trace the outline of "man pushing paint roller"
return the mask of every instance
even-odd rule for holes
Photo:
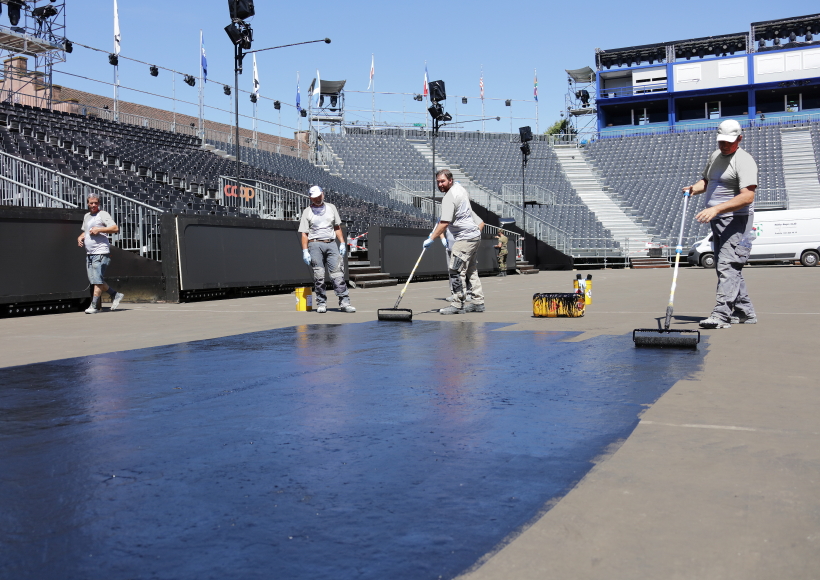
[[[731,324],[753,324],[757,322],[755,311],[748,294],[742,270],[749,256],[753,240],[754,198],[757,185],[758,169],[756,162],[749,153],[739,147],[743,137],[740,124],[734,120],[726,120],[719,125],[717,134],[718,150],[711,154],[700,180],[689,188],[692,195],[705,194],[705,208],[694,217],[700,223],[709,223],[712,231],[718,281],[716,304],[710,316],[699,323],[702,328],[729,328]]]
[[[476,256],[481,240],[481,232],[474,220],[468,193],[464,187],[454,182],[452,173],[447,168],[437,172],[436,179],[438,190],[444,194],[441,205],[441,219],[429,236],[423,243],[423,248],[428,248],[443,232],[448,231],[452,234],[454,241],[450,251],[448,266],[449,274],[453,282],[453,293],[455,297],[450,306],[439,310],[442,315],[462,314],[468,312],[485,312],[483,291],[477,270]],[[465,280],[470,281],[473,298],[471,303],[465,305],[466,297]]]

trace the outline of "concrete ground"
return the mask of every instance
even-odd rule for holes
[[[645,413],[640,424],[622,446],[601,460],[581,482],[538,520],[486,557],[462,577],[471,580],[511,579],[659,578],[735,579],[818,578],[820,571],[820,423],[817,418],[820,336],[816,330],[820,321],[820,268],[785,266],[754,266],[744,270],[761,323],[704,332],[707,352],[704,371],[693,380],[679,382]],[[377,308],[393,307],[400,287],[351,291],[356,314],[295,312],[295,296],[286,295],[184,304],[122,304],[120,311],[92,316],[76,313],[0,320],[0,367],[240,334],[302,324],[363,322],[375,319]],[[574,272],[557,272],[484,279],[488,312],[455,316],[447,319],[512,323],[502,331],[529,330],[584,331],[572,341],[604,334],[622,335],[641,327],[654,327],[666,309],[671,270],[592,270],[594,302],[582,319],[533,319],[532,293],[571,291]],[[675,327],[696,328],[698,319],[708,314],[714,301],[714,271],[683,268],[678,281]],[[415,319],[444,319],[431,309],[444,307],[445,281],[412,284],[400,306],[413,309]]]

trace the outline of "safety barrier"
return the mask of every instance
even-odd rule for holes
[[[220,186],[218,197],[221,204],[229,208],[234,207],[244,214],[257,215],[264,219],[289,220],[298,220],[303,210],[311,203],[308,195],[292,191],[270,183],[258,180],[240,179],[238,188],[235,177],[219,176]]]

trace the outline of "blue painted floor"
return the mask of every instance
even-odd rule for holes
[[[500,324],[419,321],[304,326],[0,370],[0,578],[120,579],[426,579],[453,578],[545,510],[549,502],[564,495],[590,470],[591,460],[632,433],[641,412],[677,382],[700,370],[705,352],[635,349],[630,336],[600,337],[576,343],[561,342],[575,333],[539,332],[493,332]]]

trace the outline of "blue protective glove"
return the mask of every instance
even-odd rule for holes
[[[341,257],[344,257],[346,253],[346,244],[344,243],[339,243],[339,252]]]
[[[448,241],[446,238],[441,238],[442,243],[445,249],[445,250],[449,250]]]
[[[308,250],[304,249],[302,253],[302,257],[304,262],[307,266],[311,266],[311,258]]]
[[[426,249],[432,244],[434,240],[432,238],[428,237],[423,243],[423,248]]]

